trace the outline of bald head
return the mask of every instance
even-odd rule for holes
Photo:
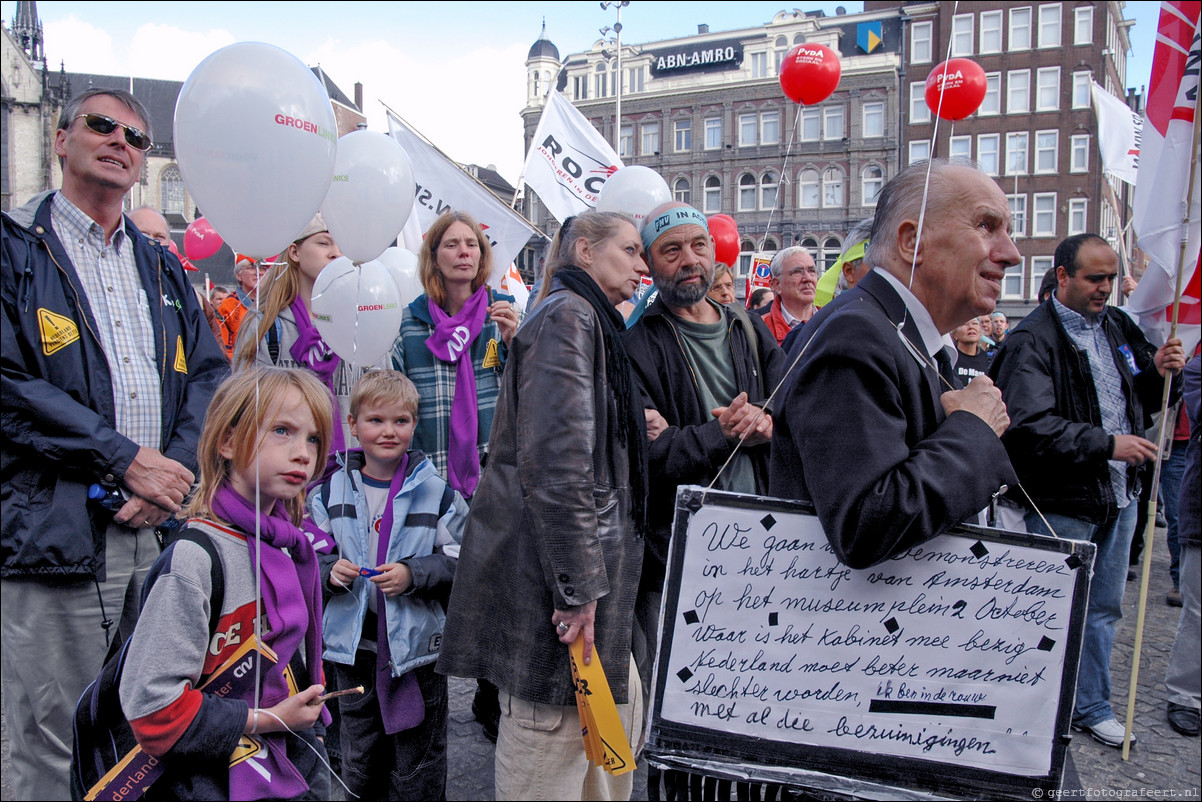
[[[143,206],[130,211],[129,217],[137,228],[148,237],[159,241],[164,247],[168,247],[171,243],[168,223],[163,215],[151,207]]]

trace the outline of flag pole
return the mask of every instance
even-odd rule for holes
[[[1163,454],[1166,433],[1172,429],[1167,420],[1172,374],[1166,370],[1163,384],[1160,428],[1157,445],[1158,458],[1155,463],[1151,492],[1145,526],[1141,583],[1137,614],[1131,676],[1129,686],[1125,731],[1122,749],[1122,760],[1129,759],[1147,601],[1159,484],[1162,465],[1158,455]],[[1201,128],[1198,118],[1198,108],[1195,104],[1188,190],[1185,197],[1182,219],[1180,250],[1176,273],[1176,284],[1171,316],[1169,339],[1175,338],[1177,333],[1184,269],[1186,261],[1190,226],[1190,215],[1197,179]]]

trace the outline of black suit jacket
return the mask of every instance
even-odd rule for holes
[[[840,560],[852,568],[864,568],[882,562],[901,550],[939,535],[987,506],[996,491],[1017,481],[1005,450],[991,428],[977,416],[962,410],[946,416],[940,403],[941,387],[937,371],[906,348],[896,325],[903,322],[908,339],[924,354],[916,324],[906,317],[904,302],[885,277],[874,272],[822,310],[808,323],[799,346],[806,349],[774,420],[770,484],[773,495],[812,501],[831,544]]]

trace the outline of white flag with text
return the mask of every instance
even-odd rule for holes
[[[1098,139],[1099,149],[1105,171],[1130,184],[1135,185],[1139,162],[1143,122],[1141,116],[1130,108],[1121,100],[1107,91],[1096,82],[1092,82],[1092,96],[1098,122]]]

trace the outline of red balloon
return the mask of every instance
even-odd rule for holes
[[[223,243],[222,238],[207,220],[202,217],[193,221],[186,230],[184,239],[185,253],[190,260],[201,260],[211,257],[219,251]]]
[[[708,217],[708,227],[715,244],[715,260],[731,267],[736,265],[740,252],[739,236],[736,221],[727,214],[718,214]]]
[[[796,103],[813,104],[823,101],[835,91],[841,75],[841,66],[838,54],[828,46],[816,43],[803,43],[792,48],[786,55],[781,65],[779,78],[784,94]]]
[[[974,61],[964,58],[954,58],[937,65],[928,75],[925,88],[925,100],[930,109],[943,119],[955,121],[968,117],[978,109],[984,98],[987,88],[987,80],[984,70]]]

